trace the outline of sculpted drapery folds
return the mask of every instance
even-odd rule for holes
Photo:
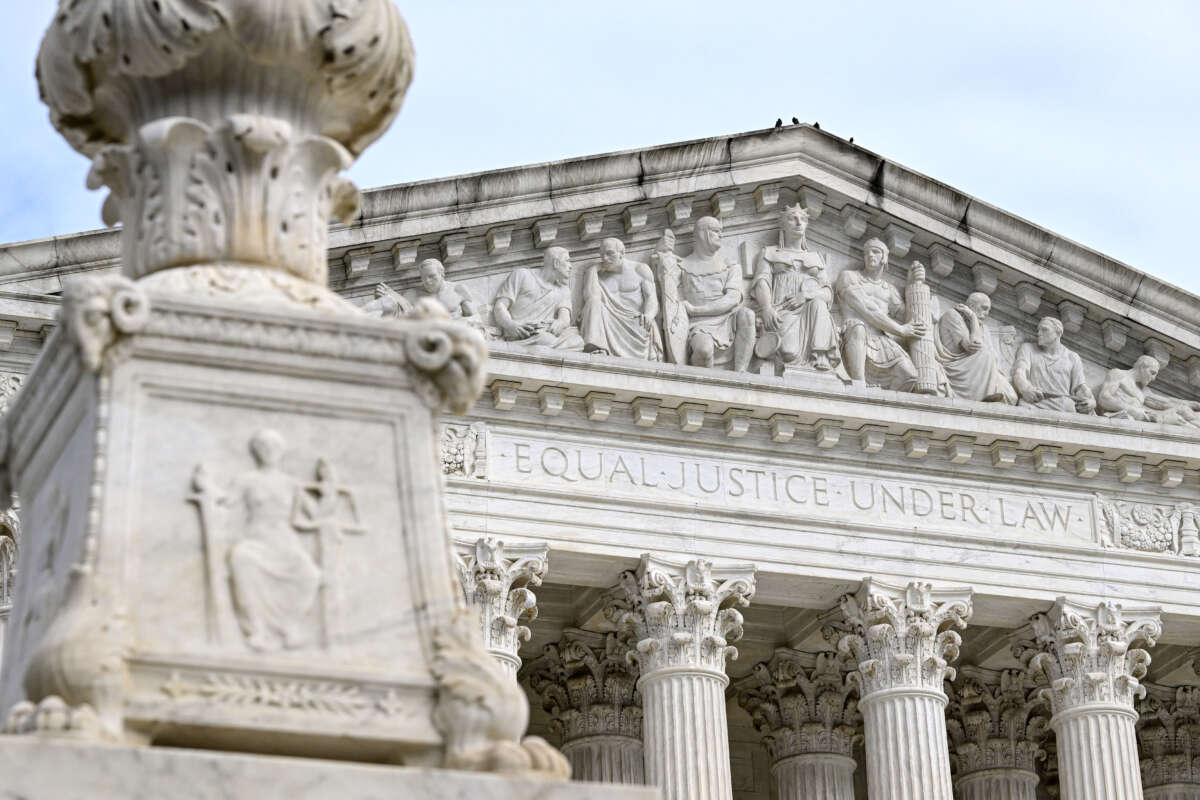
[[[582,312],[580,326],[585,352],[661,361],[662,343],[658,327],[659,302],[653,276],[648,265],[626,259],[624,244],[617,238],[606,238],[601,242],[599,263],[589,268],[584,276]]]
[[[1200,427],[1200,402],[1192,402],[1165,397],[1149,389],[1149,385],[1157,376],[1160,370],[1160,364],[1153,356],[1143,355],[1136,360],[1132,368],[1127,370],[1113,369],[1109,370],[1096,395],[1097,411],[1106,416],[1119,419],[1129,419],[1177,425]]]
[[[833,369],[840,360],[836,330],[830,309],[833,293],[822,257],[809,248],[806,235],[810,215],[798,205],[784,207],[779,216],[779,245],[766,247],[760,254],[750,290],[759,310],[757,315],[762,328],[754,348],[760,358],[776,360],[781,365],[810,366],[823,371]]]
[[[981,292],[972,292],[965,302],[942,314],[937,323],[935,339],[938,358],[956,395],[973,401],[998,402],[1015,405],[1018,399],[1015,390],[1001,368],[983,324],[991,309],[990,297]]]
[[[1019,404],[1056,411],[1090,413],[1095,409],[1096,403],[1092,393],[1086,382],[1082,362],[1078,355],[1064,346],[1061,341],[1064,329],[1060,320],[1046,316],[1038,323],[1036,343],[1023,343],[1019,349],[1012,370],[1012,382],[1020,397]]]
[[[423,260],[418,266],[420,285],[408,293],[405,298],[414,308],[422,298],[439,302],[453,319],[473,319],[477,313],[477,308],[474,300],[468,289],[462,284],[450,281],[445,278],[445,268],[441,261],[432,258]]]
[[[680,304],[689,321],[688,346],[690,364],[708,367],[730,364],[735,371],[747,371],[753,353],[755,334],[755,314],[745,303],[741,283],[741,267],[721,250],[722,224],[714,217],[702,217],[695,222],[693,252],[682,260],[680,267]]]
[[[836,293],[844,319],[841,330],[843,363],[851,380],[858,385],[867,383],[901,391],[916,391],[919,371],[903,344],[925,337],[930,331],[923,322],[902,322],[906,309],[899,292],[886,278],[889,249],[880,239],[871,238],[863,246],[863,268],[857,269],[847,268],[839,274],[835,284]],[[915,262],[909,276],[909,281],[924,282],[924,268]],[[935,392],[944,393],[945,380],[936,380]]]
[[[541,346],[569,350],[582,350],[583,342],[578,330],[572,323],[573,315],[570,282],[572,266],[568,251],[561,247],[549,247],[544,254],[542,268],[536,271],[526,268],[514,269],[501,286],[493,301],[493,317],[505,340],[529,346]]]

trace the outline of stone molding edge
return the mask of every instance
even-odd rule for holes
[[[596,356],[513,357],[510,352],[492,347],[487,383],[504,389],[511,400],[497,409],[515,409],[517,396],[536,397],[542,386],[561,386],[566,397],[577,400],[602,389],[612,395],[615,403],[652,403],[662,410],[699,406],[715,419],[732,408],[768,429],[765,435],[774,441],[769,429],[773,418],[786,418],[795,426],[837,425],[841,432],[855,434],[866,426],[877,425],[897,440],[896,447],[908,432],[918,432],[946,450],[946,458],[953,463],[987,462],[987,448],[992,448],[991,464],[998,469],[1015,466],[1018,452],[1036,468],[1053,449],[1056,467],[1085,478],[1095,477],[1103,466],[1116,471],[1130,456],[1144,461],[1143,479],[1156,475],[1163,487],[1176,487],[1200,468],[1200,459],[1193,456],[1197,436],[1185,434],[1186,429],[1075,415],[1040,413],[1036,418],[1018,410],[969,407],[961,403],[914,403],[911,395],[877,389],[829,391],[756,375],[738,375],[738,381],[713,380],[709,374],[696,381],[693,373],[700,368],[661,367],[635,368],[630,361],[612,359],[614,370],[599,373],[588,361]],[[621,423],[631,420],[628,414],[614,413],[594,422]],[[640,379],[651,378],[662,390],[655,392],[634,385]],[[829,408],[829,401],[845,404],[844,414]],[[1113,440],[1097,446],[1096,434]],[[654,424],[670,424],[660,412]],[[814,410],[813,398],[823,401],[818,412]],[[939,425],[929,415],[946,415]],[[688,433],[700,429],[693,425],[680,429]],[[630,387],[614,386],[613,376]],[[794,441],[804,441],[797,426]],[[890,401],[887,407],[880,406],[881,398]],[[881,407],[887,418],[880,420]]]

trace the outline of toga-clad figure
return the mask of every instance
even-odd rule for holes
[[[814,367],[819,370],[832,370],[840,360],[837,335],[830,309],[833,293],[822,257],[808,247],[806,236],[809,215],[801,206],[786,206],[779,215],[780,230],[778,246],[767,246],[759,255],[750,291],[757,303],[763,330],[756,342],[756,354],[761,358],[772,358],[782,365],[794,364]]]
[[[899,292],[886,278],[889,250],[881,240],[872,237],[863,245],[863,266],[861,270],[848,268],[839,273],[835,283],[836,295],[843,311],[842,340],[843,363],[850,379],[857,384],[870,383],[885,388],[908,392],[915,390],[918,374],[911,358],[901,343],[924,337],[928,331],[923,323],[902,323],[906,309]],[[914,263],[909,280],[924,280],[924,267]]]
[[[1097,394],[1097,411],[1106,416],[1118,419],[1129,419],[1175,425],[1185,425],[1200,427],[1200,403],[1167,397],[1149,390],[1149,385],[1157,376],[1161,368],[1159,362],[1152,356],[1147,354],[1139,357],[1130,370],[1110,369]]]
[[[1051,410],[1067,412],[1092,413],[1096,405],[1092,392],[1087,385],[1080,357],[1062,344],[1063,325],[1057,318],[1045,317],[1037,324],[1036,343],[1025,342],[1019,349],[1013,366],[1012,381],[1019,395],[1019,404]]]
[[[741,268],[737,262],[729,259],[721,252],[721,222],[715,218],[706,216],[697,220],[694,226],[694,251],[680,262],[680,298],[689,321],[688,346],[691,365],[710,367],[732,363],[734,371],[747,371],[753,352],[755,337],[755,316],[753,311],[744,305],[744,296],[741,287]]]
[[[542,269],[515,268],[501,286],[494,300],[493,317],[505,340],[531,346],[542,346],[568,350],[582,350],[583,341],[577,328],[572,325],[572,302],[569,284],[572,267],[567,249],[555,246],[545,250]]]
[[[658,300],[653,276],[648,265],[626,259],[624,244],[617,238],[606,238],[600,244],[600,263],[588,269],[584,279],[583,294],[584,298],[580,327],[585,351],[623,357],[657,360],[662,359],[662,343],[657,324]]]
[[[991,300],[984,292],[972,292],[965,302],[942,314],[937,323],[934,338],[938,356],[955,395],[969,400],[1015,404],[1019,399],[1011,383],[1000,368],[998,359],[990,344],[984,322],[990,313]]]

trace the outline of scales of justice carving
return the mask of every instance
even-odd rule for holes
[[[1200,428],[1200,402],[1170,398],[1148,388],[1163,366],[1151,355],[1142,356],[1128,369],[1110,369],[1100,384],[1089,385],[1080,356],[1063,342],[1064,326],[1057,317],[1040,318],[1031,341],[1023,343],[1016,327],[991,321],[992,298],[984,291],[972,291],[963,302],[951,305],[935,296],[923,264],[913,260],[901,285],[889,276],[890,247],[877,237],[862,242],[862,265],[847,265],[832,278],[826,256],[812,247],[807,236],[811,216],[801,204],[784,204],[777,213],[777,241],[756,247],[743,265],[725,246],[722,220],[706,215],[694,221],[691,253],[679,255],[675,230],[666,227],[643,261],[627,256],[625,243],[613,236],[600,241],[597,259],[577,270],[566,247],[547,247],[540,268],[516,267],[503,280],[490,305],[478,303],[464,283],[446,280],[444,264],[433,258],[419,263],[420,286],[404,295],[381,283],[363,310],[375,316],[401,317],[421,302],[432,303],[489,337],[520,345],[772,375],[828,375],[848,386],[875,386],[895,391]]]
[[[294,650],[318,644],[326,649],[344,637],[342,552],[346,535],[364,535],[353,491],[340,483],[330,460],[318,458],[311,483],[296,479],[280,468],[286,445],[282,434],[267,427],[256,432],[248,443],[255,467],[236,476],[222,488],[204,464],[197,466],[192,479],[193,494],[189,498],[199,511],[207,589],[206,613],[208,640],[214,644],[228,644],[227,620],[235,616],[246,644],[256,651]],[[303,539],[305,533],[315,536],[315,559]],[[312,634],[314,610],[318,619],[316,636]]]

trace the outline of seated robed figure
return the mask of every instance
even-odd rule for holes
[[[1013,366],[1012,381],[1019,395],[1019,404],[1045,409],[1067,412],[1092,413],[1096,405],[1093,394],[1087,385],[1081,358],[1062,344],[1063,326],[1060,320],[1046,316],[1038,323],[1035,343],[1024,342],[1019,349]]]
[[[750,292],[756,302],[762,330],[756,340],[755,353],[760,358],[773,360],[781,366],[806,366],[825,371],[835,368],[840,360],[837,334],[830,308],[833,300],[833,293],[822,256],[809,248],[806,235],[810,216],[801,206],[785,206],[779,216],[779,244],[765,247],[759,255]]]
[[[653,275],[648,265],[627,259],[624,244],[617,238],[607,238],[600,243],[600,262],[589,268],[584,276],[583,293],[584,298],[580,326],[585,352],[590,352],[649,360],[662,360],[662,341],[658,326],[658,299]]]
[[[741,265],[722,251],[722,224],[717,218],[705,216],[695,222],[693,252],[679,262],[679,302],[688,320],[688,360],[691,365],[711,367],[731,364],[735,371],[747,371],[753,352],[755,337],[755,314],[744,302],[745,298],[741,286]],[[670,319],[675,309],[663,309]]]
[[[560,246],[546,249],[541,269],[517,268],[511,272],[499,289],[493,303],[493,319],[505,340],[531,346],[542,346],[568,350],[582,350],[583,341],[577,328],[572,325],[572,301],[570,287],[571,263],[568,251]]]
[[[1018,399],[1015,389],[1001,368],[996,354],[991,345],[984,323],[991,311],[991,301],[987,294],[973,291],[964,302],[941,315],[936,325],[934,341],[937,347],[937,356],[943,367],[955,395],[970,400],[1016,404]]]

